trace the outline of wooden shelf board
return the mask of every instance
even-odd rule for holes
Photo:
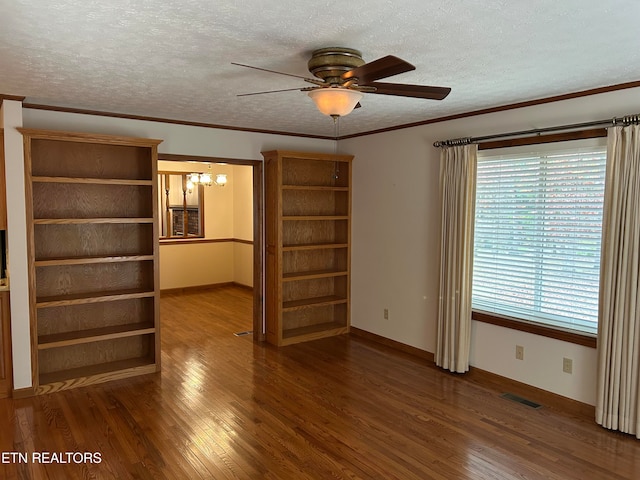
[[[349,192],[349,187],[332,186],[306,185],[283,185],[282,188],[284,190],[289,190],[312,191],[342,191]]]
[[[318,270],[316,271],[298,272],[283,274],[283,282],[293,281],[298,280],[305,280],[321,278],[327,278],[332,277],[345,276],[349,273],[345,270]]]
[[[93,342],[155,333],[155,329],[152,322],[110,326],[92,329],[38,336],[38,349],[41,350],[52,348],[56,348]]]
[[[349,332],[349,327],[336,322],[329,322],[327,323],[317,324],[308,326],[300,327],[283,331],[282,345],[284,345],[306,341],[332,336]]]
[[[151,217],[100,217],[96,218],[38,218],[33,220],[33,224],[109,224],[154,223],[154,219]]]
[[[349,220],[349,216],[345,215],[304,215],[302,216],[282,216],[282,221],[332,221]]]
[[[112,380],[126,378],[147,373],[153,373],[157,371],[157,366],[151,358],[136,358],[119,361],[71,369],[62,371],[40,374],[39,379],[40,384],[35,393],[40,394],[51,393],[60,390],[99,383]]]
[[[112,178],[91,178],[47,176],[33,176],[31,181],[41,183],[68,183],[85,184],[108,185],[120,185],[143,186],[153,186],[153,180],[118,179]]]
[[[348,298],[333,295],[331,296],[317,297],[306,299],[291,301],[283,302],[283,311],[289,311],[315,307],[320,306],[337,304],[346,303]]]
[[[34,265],[37,267],[48,266],[71,265],[93,264],[100,263],[114,263],[121,262],[144,261],[150,261],[154,260],[154,255],[122,255],[120,256],[93,256],[69,258],[58,258],[35,260]]]
[[[114,301],[128,299],[151,297],[155,296],[155,291],[146,289],[131,289],[108,292],[90,293],[71,295],[65,295],[46,297],[41,297],[37,298],[36,303],[37,308],[82,304]]]
[[[311,244],[289,245],[284,245],[282,248],[283,251],[298,251],[305,250],[328,249],[332,249],[347,248],[349,245],[346,243],[327,243],[325,244]]]

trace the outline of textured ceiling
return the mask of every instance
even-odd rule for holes
[[[449,86],[453,91],[443,102],[366,94],[359,109],[340,120],[340,135],[348,135],[517,102],[640,80],[640,0],[456,0],[370,0],[363,2],[288,0],[107,0],[0,0],[0,94],[27,96],[25,102],[200,122],[236,127],[326,136],[334,135],[332,120],[320,114],[304,92],[294,91],[237,98],[240,93],[309,86],[303,80],[230,65],[236,62],[309,77],[306,64],[312,50],[330,46],[342,46],[360,49],[366,62],[391,53],[416,65],[416,70],[383,80],[391,82]]]

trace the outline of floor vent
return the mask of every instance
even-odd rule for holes
[[[537,409],[542,408],[542,405],[538,404],[534,402],[513,394],[509,393],[505,393],[500,396],[503,398],[517,402],[532,408]]]
[[[246,331],[238,332],[234,333],[234,335],[239,337],[242,336],[250,335],[254,332],[251,330],[250,331]]]

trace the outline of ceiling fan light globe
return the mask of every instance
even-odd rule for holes
[[[343,88],[322,88],[308,92],[309,97],[313,100],[319,111],[325,115],[330,116],[345,116],[352,112],[357,104],[364,95],[354,90]]]

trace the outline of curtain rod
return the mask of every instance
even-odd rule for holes
[[[640,114],[635,114],[622,117],[604,120],[574,124],[535,129],[513,132],[483,136],[475,137],[467,137],[434,142],[433,147],[444,147],[462,145],[473,143],[479,143],[484,141],[521,136],[536,135],[543,133],[562,131],[577,130],[596,126],[608,127],[621,125],[625,126],[636,123],[640,123]]]

